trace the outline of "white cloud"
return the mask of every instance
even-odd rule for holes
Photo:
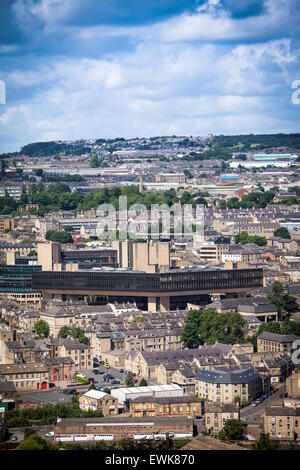
[[[28,70],[16,69],[3,75],[8,87],[21,92],[30,88],[35,90],[32,96],[24,95],[23,103],[8,101],[0,110],[0,140],[10,142],[10,150],[32,141],[76,138],[174,134],[187,135],[191,134],[296,131],[290,113],[281,111],[278,101],[284,106],[289,100],[289,87],[299,63],[299,54],[291,40],[286,38],[251,44],[224,45],[220,42],[206,42],[211,38],[255,36],[255,26],[260,34],[262,26],[257,19],[233,20],[220,6],[220,1],[210,0],[193,15],[184,15],[157,25],[131,29],[131,33],[136,34],[136,44],[131,51],[100,58],[66,58],[49,56],[48,61]],[[30,18],[42,18],[54,27],[54,21],[50,20],[54,1],[31,2]],[[95,28],[78,30],[82,37],[98,39],[103,34],[120,32],[120,28]],[[265,28],[273,28],[278,24],[279,13],[269,3],[269,16]],[[289,9],[281,10],[283,25],[290,14]],[[190,38],[203,38],[201,42],[186,42]],[[24,1],[18,0],[17,4],[21,12]],[[282,0],[274,0],[279,7]]]

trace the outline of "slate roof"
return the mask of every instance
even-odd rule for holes
[[[247,383],[253,380],[260,378],[260,375],[252,369],[239,369],[235,370],[200,370],[197,375],[195,379],[211,383],[229,383],[234,384]]]
[[[266,332],[264,332],[258,336],[258,339],[263,340],[273,341],[281,343],[291,343],[296,340],[300,339],[300,337],[296,335],[292,334],[285,335],[274,333]]]

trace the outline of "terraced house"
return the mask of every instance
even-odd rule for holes
[[[7,381],[13,382],[18,392],[19,391],[24,391],[45,389],[49,389],[49,369],[47,365],[42,363],[38,364],[30,363],[25,364],[9,364],[11,365],[4,364],[0,365],[0,376],[5,377]]]

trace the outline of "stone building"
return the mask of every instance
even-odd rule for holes
[[[204,410],[205,416],[205,424],[207,432],[212,433],[218,433],[223,429],[224,425],[228,419],[233,419],[240,420],[239,405],[231,403],[226,404],[214,403],[205,402]]]
[[[109,394],[96,390],[90,390],[79,397],[79,407],[84,411],[98,411],[102,412],[104,416],[116,414],[118,413],[118,398],[114,397]]]
[[[291,353],[293,348],[293,342],[300,339],[300,337],[293,334],[284,335],[280,334],[267,332],[263,332],[262,334],[258,336],[257,341],[257,352],[276,352]]]
[[[255,399],[262,395],[263,391],[263,385],[261,376],[252,369],[235,369],[223,368],[218,370],[200,370],[196,376],[195,392],[200,398],[204,398],[213,402],[227,403],[231,403],[236,399],[240,399],[241,402]]]
[[[149,417],[153,416],[160,417],[168,417],[172,416],[185,417],[194,417],[203,415],[203,401],[191,396],[173,397],[163,397],[149,396],[147,397],[139,397],[132,400],[130,410],[133,417]]]

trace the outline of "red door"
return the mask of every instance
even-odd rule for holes
[[[42,390],[47,389],[47,382],[43,382],[42,385],[42,389],[44,389]]]

